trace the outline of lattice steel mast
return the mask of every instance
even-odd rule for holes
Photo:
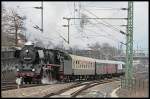
[[[126,43],[127,41],[126,45],[127,43],[126,48],[126,64],[125,77],[126,79],[131,80],[133,75],[132,76],[133,68],[133,1],[128,1],[128,13],[127,28],[127,39]]]

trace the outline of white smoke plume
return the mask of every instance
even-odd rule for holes
[[[58,81],[54,80],[50,80],[47,78],[42,78],[41,82],[43,83],[41,84],[54,84]]]

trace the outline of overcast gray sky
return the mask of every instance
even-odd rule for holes
[[[79,17],[79,15],[78,11],[74,12],[74,7],[78,9],[79,5],[78,7],[79,2],[76,2],[74,6],[74,2],[44,2],[44,34],[39,31],[33,28],[34,25],[38,25],[40,28],[41,24],[41,11],[37,9],[35,9],[32,7],[40,6],[42,2],[4,2],[1,4],[4,4],[6,8],[13,8],[17,10],[17,12],[23,15],[27,16],[26,24],[27,32],[27,36],[29,40],[33,40],[36,38],[40,39],[46,44],[50,41],[55,45],[63,43],[66,48],[68,47],[68,44],[63,41],[64,40],[59,37],[59,34],[63,36],[63,37],[67,39],[67,29],[66,27],[62,27],[62,25],[67,24],[67,20],[63,20],[63,17]],[[71,47],[74,46],[78,46],[83,49],[87,48],[87,44],[92,44],[96,42],[99,42],[100,44],[105,42],[110,44],[116,47],[118,47],[119,42],[125,42],[125,36],[124,36],[117,31],[101,24],[100,23],[106,22],[112,25],[116,25],[118,24],[122,25],[127,23],[124,19],[119,21],[115,20],[99,20],[97,21],[93,20],[89,20],[91,24],[92,23],[98,23],[100,24],[93,25],[89,24],[85,25],[84,29],[81,31],[78,24],[79,24],[79,20],[71,20],[70,25],[71,23],[70,30],[70,42],[69,46]],[[148,2],[134,2],[134,50],[137,46],[137,43],[139,48],[143,49],[147,49],[148,47]],[[126,17],[127,15],[127,11],[113,10],[101,10],[99,9],[106,8],[120,8],[127,7],[127,2],[80,2],[81,6],[81,12],[89,17],[95,17],[94,15],[98,16],[99,17]],[[124,31],[126,31],[126,27],[120,27],[114,26],[115,28],[120,29]]]

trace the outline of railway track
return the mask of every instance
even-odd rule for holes
[[[44,96],[44,98],[57,97],[69,97],[74,98],[78,95],[83,91],[87,89],[95,86],[101,84],[108,83],[113,81],[117,81],[121,79],[115,79],[117,78],[113,79],[101,80],[98,81],[98,80],[86,82],[79,82],[71,86],[64,89],[58,91],[58,92],[47,94],[49,95]]]
[[[10,81],[4,80],[2,81],[1,82],[1,87],[2,91],[7,90],[13,89],[17,88],[17,83],[16,85],[15,81]]]
[[[16,81],[2,81],[1,86],[2,91],[10,90],[15,89],[17,89],[18,87],[18,85],[14,82]],[[29,87],[42,86],[49,85],[47,84],[23,84],[25,85],[20,85],[19,88],[24,88]]]

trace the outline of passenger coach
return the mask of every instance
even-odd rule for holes
[[[101,78],[101,79],[106,78],[110,78],[114,76],[119,76],[124,74],[123,68],[124,62],[119,61],[105,60],[100,60],[86,57],[78,56],[70,54],[69,53],[69,57],[68,60],[64,60],[64,65],[63,63],[64,67],[63,65],[64,74],[63,76],[65,80],[76,80],[74,79],[78,80],[80,79],[89,80]]]

